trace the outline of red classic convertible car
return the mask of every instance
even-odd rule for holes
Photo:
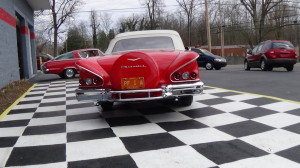
[[[144,101],[162,99],[172,99],[179,102],[181,106],[188,106],[192,104],[194,94],[202,93],[203,89],[203,82],[201,82],[197,63],[198,53],[187,51],[186,52],[182,41],[178,33],[171,30],[152,30],[148,31],[142,31],[130,32],[119,34],[111,41],[104,57],[102,57],[80,60],[75,64],[80,68],[79,83],[79,87],[76,91],[76,96],[78,101],[94,101],[101,106],[103,110],[107,110],[112,109],[114,102]]]
[[[76,50],[62,54],[49,61],[45,63],[41,66],[42,71],[47,74],[57,74],[62,78],[73,78],[76,74],[80,72],[80,69],[75,65],[76,61],[80,60],[84,58],[88,58],[98,56],[103,56],[104,54],[98,49],[78,49],[80,50]]]

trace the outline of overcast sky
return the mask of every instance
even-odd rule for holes
[[[101,10],[117,9],[132,8],[138,8],[143,6],[141,4],[145,1],[143,0],[96,0],[84,0],[84,6],[79,10],[92,10],[90,9]],[[166,6],[173,5],[177,5],[179,4],[175,1],[177,0],[162,0]]]
[[[143,14],[147,11],[142,4],[146,0],[82,0],[83,4],[78,7],[75,15],[71,22],[63,25],[61,30],[64,29],[68,29],[68,27],[74,24],[78,24],[82,22],[89,25],[90,19],[90,10],[96,10],[98,14],[101,13],[108,13],[111,17],[112,23],[110,28],[115,28],[118,23],[119,19],[130,16],[134,13],[137,14]],[[46,29],[50,20],[50,15],[47,15],[46,13],[50,13],[50,11],[47,11],[45,14],[35,19],[35,25],[36,31],[42,31]],[[176,12],[179,8],[178,4],[176,0],[162,0],[165,7],[163,8],[165,12],[177,13]],[[63,38],[65,33],[59,35]]]
[[[143,8],[142,4],[145,0],[85,0],[83,1],[83,5],[78,8],[79,13],[76,14],[76,22],[78,22],[78,20],[85,20],[90,17],[89,16],[89,12],[81,12],[84,11],[90,11],[93,9],[95,10],[103,13],[103,12],[107,13],[111,15],[115,25],[116,23],[120,17],[126,17],[135,13],[140,14],[145,13],[146,8]],[[176,0],[161,0],[164,2],[165,6],[165,10],[169,11],[178,8]]]

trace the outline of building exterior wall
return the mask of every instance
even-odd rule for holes
[[[249,49],[249,46],[243,45],[230,45],[228,46],[224,46],[224,57],[226,58],[227,62],[227,64],[243,64],[244,62],[245,57],[247,52],[247,49]],[[212,46],[211,52],[216,55],[221,55],[221,46]],[[209,48],[206,46],[202,46],[202,48],[207,49]]]
[[[246,48],[224,48],[224,56],[228,57],[229,56],[245,57],[247,50]],[[221,55],[221,49],[212,49],[212,53],[214,53],[216,55]]]
[[[36,63],[33,61],[36,60],[35,53],[35,45],[33,37],[34,37],[34,33],[33,28],[34,24],[33,11],[30,7],[25,0],[1,0],[0,3],[0,52],[0,88],[1,88],[13,81],[20,80],[19,63],[18,53],[17,38],[17,32],[16,34],[17,24],[16,13],[22,18],[22,22],[20,23],[21,35],[21,42],[22,48],[21,52],[23,56],[24,76],[27,79],[33,76],[36,72]]]

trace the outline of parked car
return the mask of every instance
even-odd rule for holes
[[[194,48],[190,48],[190,50],[195,52],[199,54],[199,56],[197,60],[199,68],[200,67],[204,67],[208,70],[212,70],[214,67],[216,70],[220,70],[223,67],[227,66],[227,62],[225,58],[215,55],[208,51],[204,49]]]
[[[292,43],[288,41],[268,40],[263,42],[262,42],[258,45],[252,50],[249,50],[246,56],[244,63],[244,69],[246,70],[250,70],[250,68],[261,68],[261,70],[266,71],[268,70],[271,71],[273,70],[273,67],[285,67],[287,71],[292,71],[294,67],[294,65],[297,61],[298,57],[297,56],[296,51]]]
[[[99,56],[103,56],[104,54],[98,49],[78,49],[80,50],[76,50],[62,54],[47,62],[42,65],[41,67],[44,73],[49,74],[57,74],[62,78],[72,78],[76,75],[74,74],[80,73],[80,70],[75,64],[76,61],[87,58]]]
[[[79,87],[76,91],[76,96],[78,101],[94,101],[101,106],[103,110],[107,110],[112,109],[114,102],[151,101],[149,100],[167,99],[176,101],[183,106],[188,106],[192,104],[194,94],[202,93],[203,89],[203,82],[201,82],[197,63],[198,54],[190,51],[185,51],[183,43],[179,35],[176,31],[168,30],[151,30],[147,31],[137,31],[118,34],[110,43],[104,57],[92,58],[78,61],[76,64],[81,70],[79,77]]]
[[[36,57],[37,61],[37,69],[39,70],[42,68],[40,68],[42,64],[48,61],[53,59],[54,57],[48,54],[39,53],[38,55],[37,53],[37,59]]]

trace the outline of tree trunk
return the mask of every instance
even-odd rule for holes
[[[97,46],[97,34],[95,21],[93,24],[92,22],[93,26],[92,27],[93,31],[92,29],[93,33],[93,38],[92,36],[93,40],[93,47],[96,48]]]
[[[189,14],[188,17],[188,45],[191,46],[191,20],[190,22],[191,19]]]
[[[53,53],[55,58],[58,54],[58,48],[57,50],[58,46],[57,48],[58,44],[57,46],[58,40],[57,42],[58,32],[57,17],[56,13],[53,13],[53,22],[54,36],[54,51]],[[55,1],[54,2],[55,4]]]
[[[55,58],[58,54],[58,48],[57,45],[58,47],[57,42],[58,32],[57,28],[54,28],[54,56]]]
[[[96,48],[97,46],[97,35],[95,30],[93,33],[93,47]]]
[[[155,1],[153,1],[152,4],[152,22],[151,20],[152,24],[152,29],[151,27],[152,30],[156,29],[155,16]]]

